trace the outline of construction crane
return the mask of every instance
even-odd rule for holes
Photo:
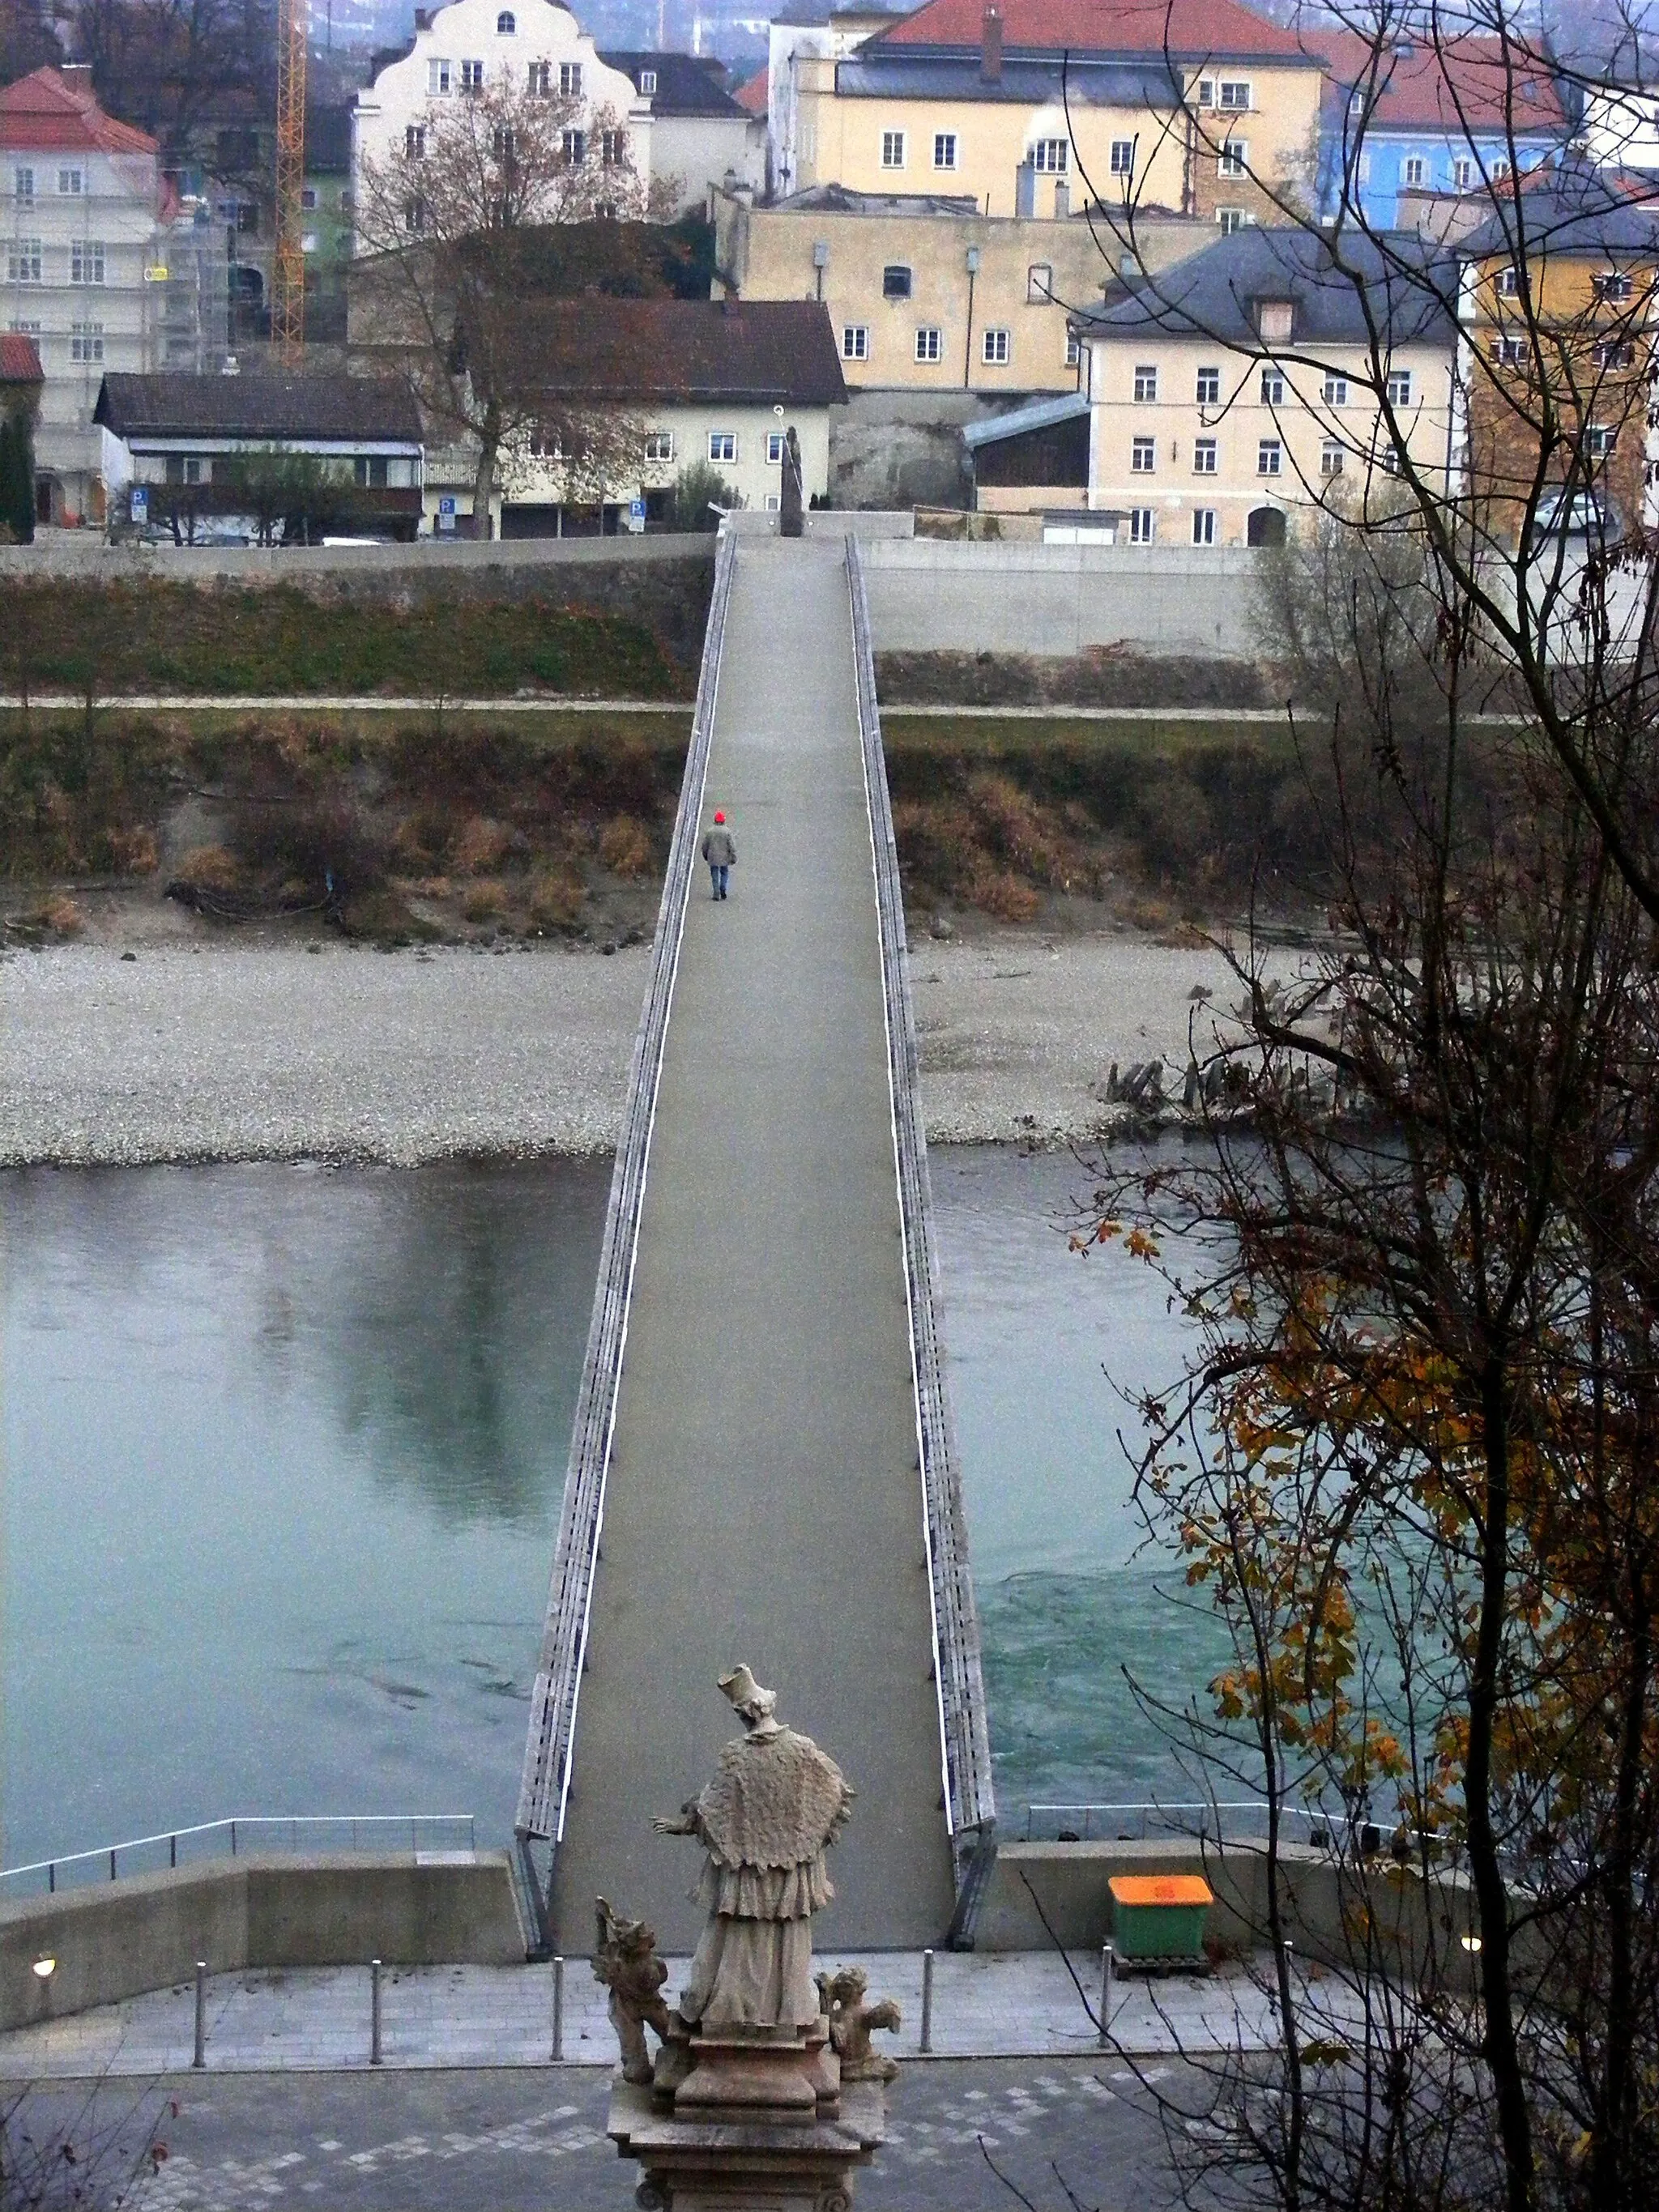
[[[277,29],[276,193],[276,240],[271,309],[271,336],[281,366],[293,369],[301,366],[304,342],[305,268],[301,232],[304,172],[308,0],[279,0]]]

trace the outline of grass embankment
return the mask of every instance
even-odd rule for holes
[[[0,585],[0,687],[10,690],[92,690],[95,695],[196,691],[208,696],[372,692],[434,698],[507,695],[524,687],[604,697],[689,698],[696,673],[681,667],[643,622],[537,599],[469,599],[462,609],[440,597],[409,605],[360,598],[321,600],[289,586],[210,589],[149,579],[129,584],[22,580]]]

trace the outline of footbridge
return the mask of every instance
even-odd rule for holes
[[[841,1948],[967,1942],[994,1845],[994,1801],[976,1622],[939,1330],[936,1264],[903,923],[857,541],[725,536],[720,545],[691,741],[617,1164],[574,1433],[516,1820],[522,1861],[548,1948],[574,1954],[590,1948],[595,1893],[653,1923],[666,1949],[689,1948],[697,1929],[695,1847],[653,1835],[649,1821],[696,1793],[733,1727],[715,1680],[740,1658],[781,1692],[780,1716],[819,1739],[859,1792],[851,1827],[833,1856],[838,1899],[824,1932]],[[713,808],[725,809],[739,854],[727,902],[712,902],[696,849]]]

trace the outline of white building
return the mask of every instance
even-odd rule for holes
[[[1578,138],[1591,160],[1598,167],[1621,167],[1644,171],[1659,170],[1659,92],[1612,82],[1586,88]]]
[[[0,91],[0,190],[5,210],[3,259],[0,261],[0,327],[35,338],[45,380],[35,440],[38,519],[53,523],[103,522],[101,441],[92,416],[106,371],[213,370],[224,359],[225,246],[224,232],[170,198],[161,176],[155,139],[104,114],[92,93],[89,69],[45,67]]]
[[[361,200],[364,158],[383,164],[406,158],[434,109],[487,85],[506,85],[575,103],[584,122],[572,126],[589,152],[597,143],[592,125],[626,131],[628,162],[647,188],[653,176],[653,105],[626,73],[606,64],[569,10],[543,0],[456,0],[434,12],[416,9],[412,44],[403,56],[382,68],[370,86],[359,93],[353,113],[353,195]]]
[[[641,99],[651,101],[653,114],[653,165],[655,177],[679,180],[674,214],[706,211],[711,191],[747,183],[757,194],[765,189],[767,130],[763,119],[748,112],[724,88],[724,67],[718,60],[670,52],[610,52],[601,58],[629,77]]]
[[[768,64],[769,192],[774,198],[785,198],[799,188],[800,166],[798,139],[799,81],[801,64],[823,59],[836,63],[848,58],[869,37],[892,26],[896,14],[879,4],[855,5],[837,9],[824,0],[795,0],[770,21]]]

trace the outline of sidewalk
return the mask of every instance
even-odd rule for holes
[[[553,1969],[545,1965],[498,1968],[466,1966],[386,1970],[383,1978],[383,2063],[388,2069],[545,2066],[551,2057]],[[370,2051],[370,1971],[356,1966],[222,1974],[210,1978],[207,1996],[207,2065],[210,2071],[335,2071],[368,2068]],[[931,2055],[939,2058],[1087,2057],[1101,2048],[1063,1960],[1054,1954],[940,1954],[936,1955]],[[194,1987],[185,1985],[0,2036],[0,2081],[188,2073],[193,2051]],[[1152,2057],[1237,2046],[1262,2048],[1274,2033],[1271,2005],[1246,1968],[1231,1968],[1209,1978],[1120,1979],[1115,1991],[1112,2047],[1121,2054]],[[564,1976],[564,2058],[571,2065],[611,2067],[617,2058],[616,2038],[586,1959],[570,1960]],[[824,1968],[854,1959],[869,1972],[871,1997],[896,1996],[904,2014],[901,2033],[878,2040],[902,2059],[918,2058],[922,1966],[921,1954],[826,1954]],[[1073,1960],[1092,2006],[1098,2003],[1099,1960]],[[684,1978],[684,1960],[670,1960],[670,1991]]]

